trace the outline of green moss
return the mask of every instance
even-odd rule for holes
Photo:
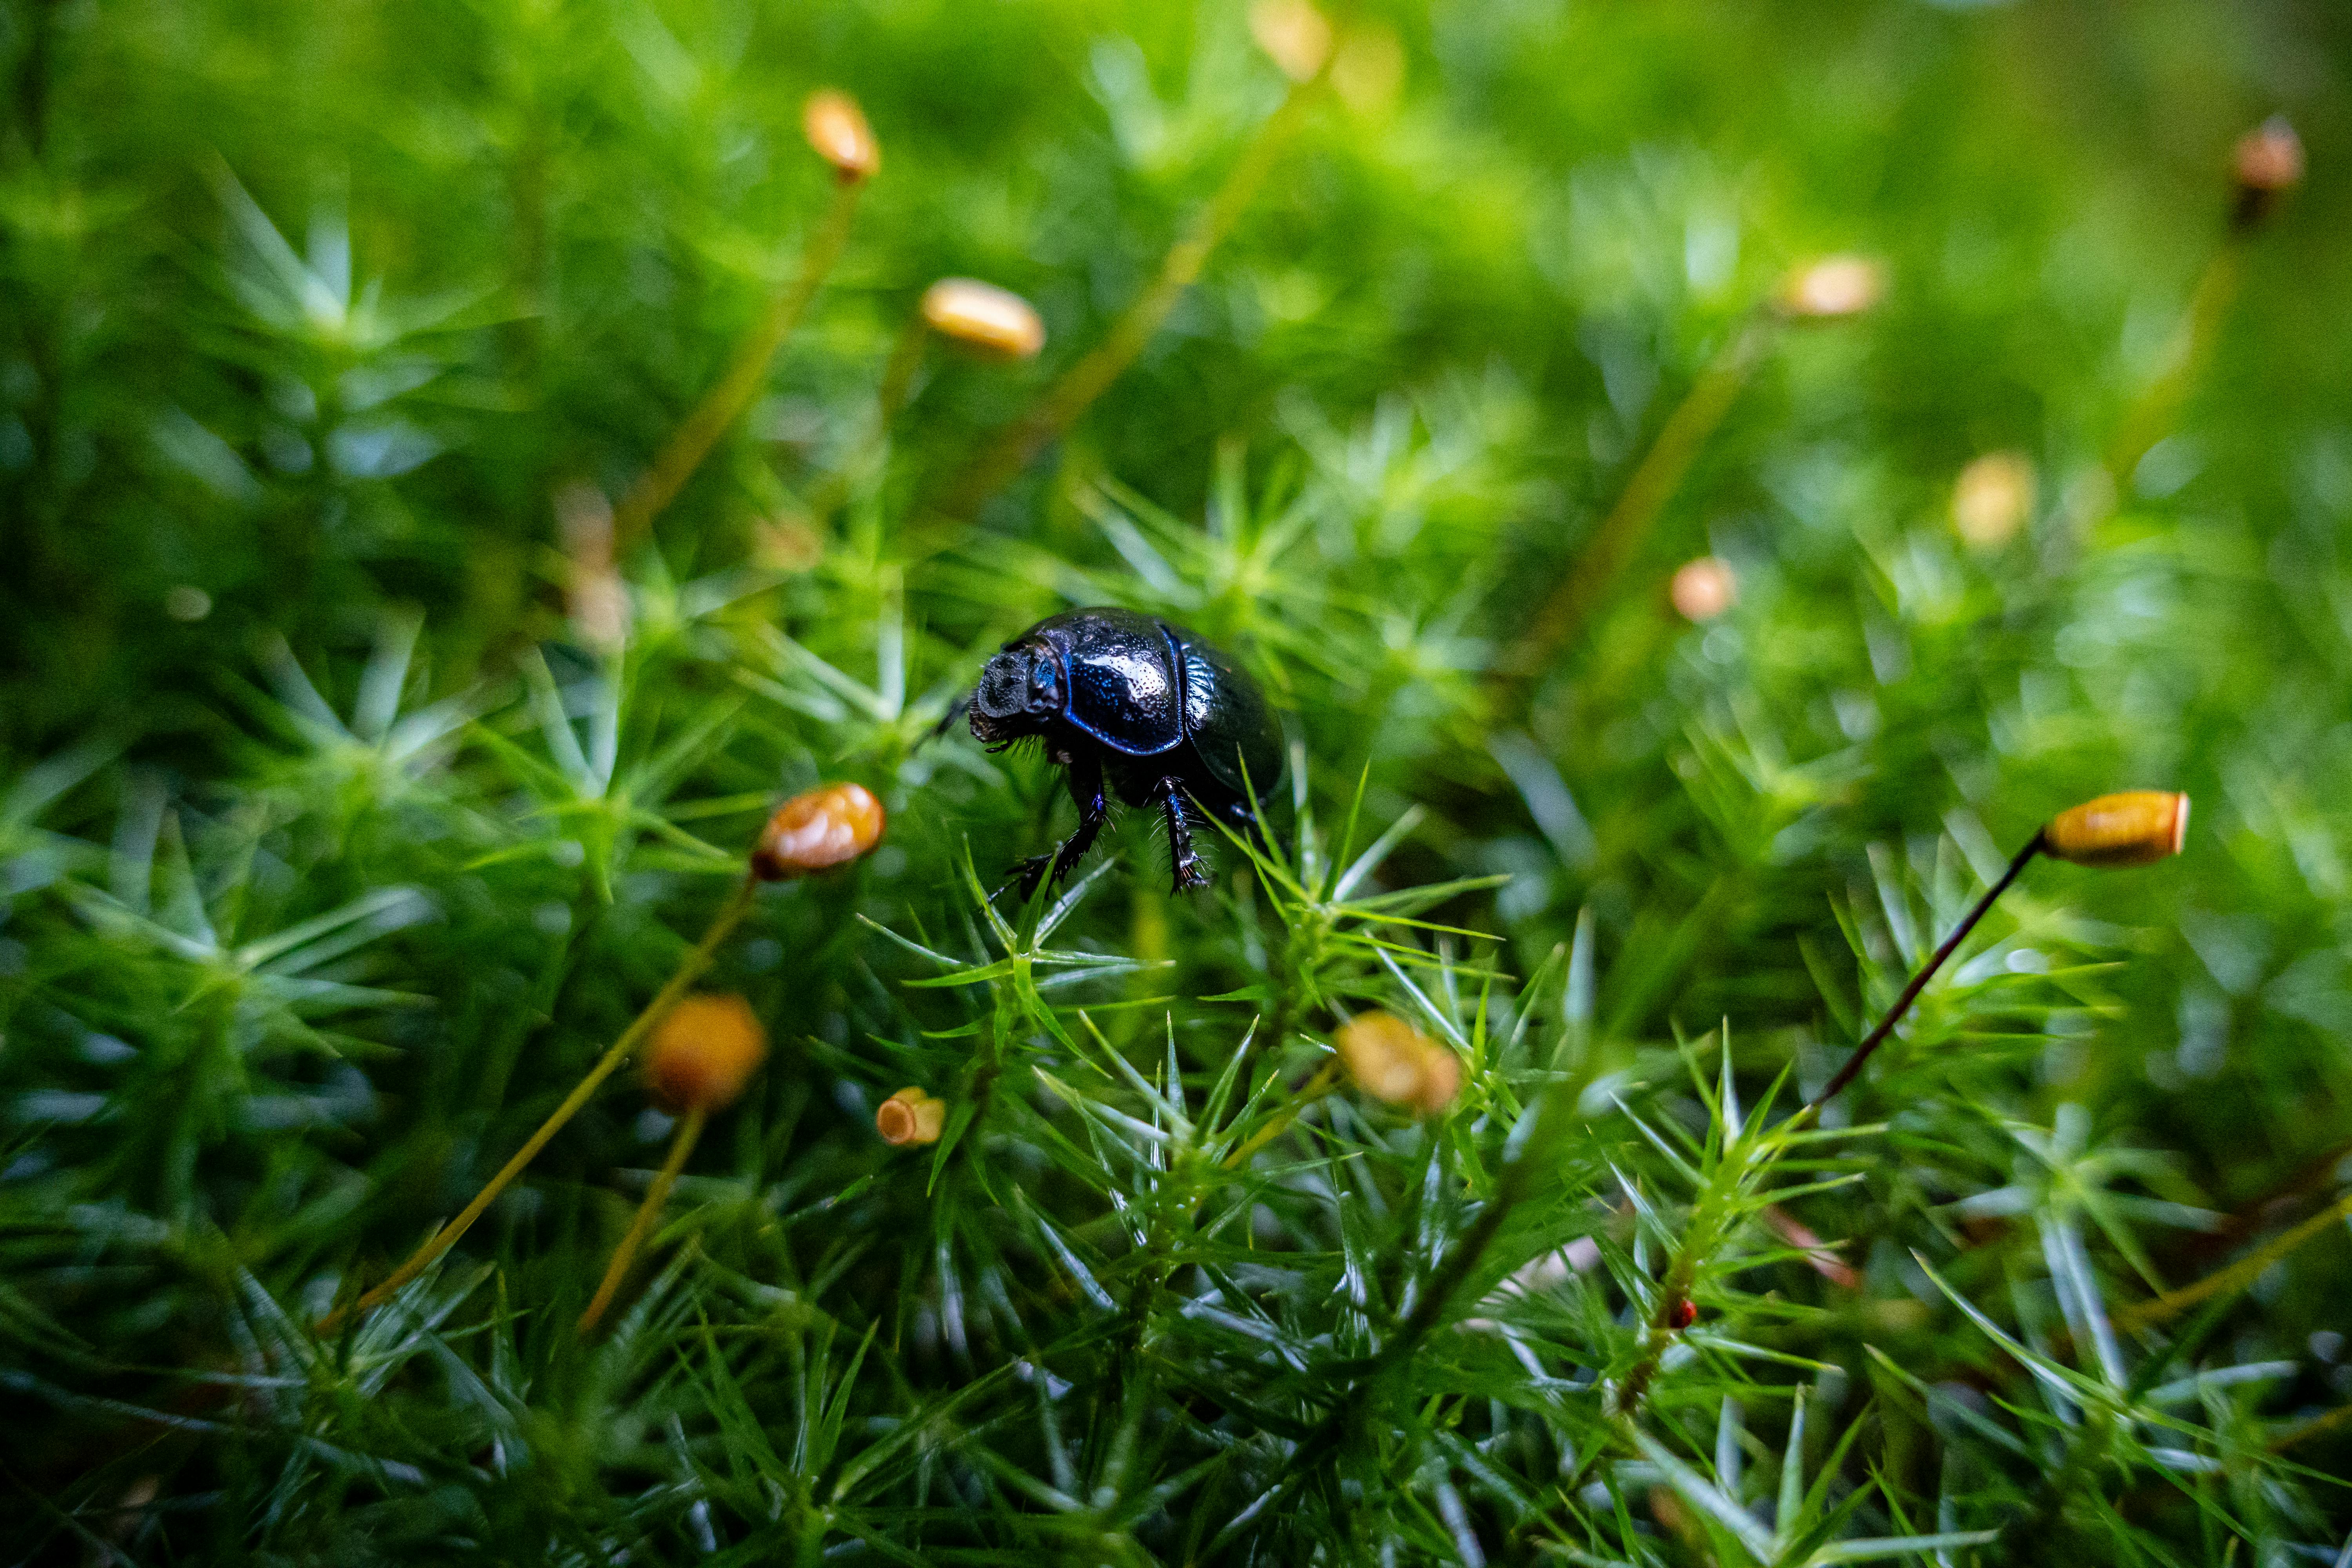
[[[1286,89],[1235,7],[319,5],[0,7],[0,1458],[9,1560],[1383,1562],[2332,1561],[2347,1528],[2343,1234],[2289,1230],[2336,1197],[2352,1021],[2344,517],[2352,491],[2339,361],[2352,288],[2339,26],[2177,0],[2098,21],[2053,7],[1455,5],[1359,13],[1380,37],[1273,148],[1256,139]],[[1271,855],[1223,842],[1213,889],[1171,899],[1155,826],[1129,813],[1054,901],[993,897],[1003,868],[1067,831],[1067,797],[1043,758],[929,731],[1003,637],[1076,603],[1128,604],[1197,626],[1277,695],[1294,746]],[[662,985],[728,893],[774,801],[845,777],[891,811],[881,849],[842,872],[766,889],[707,982],[751,1001],[775,1052],[741,1102],[712,1120],[602,1334],[573,1328],[664,1152],[669,1125],[616,1077],[440,1265],[372,1316],[313,1331],[466,1204]],[[792,280],[831,195],[798,110],[825,83],[860,97],[885,149],[844,257],[709,457],[606,579],[596,532]],[[2059,808],[2119,787],[2185,788],[2199,804],[2184,857],[2125,873],[2035,867],[1817,1130],[1788,1123],[2013,849]],[[1255,146],[1267,180],[1122,375],[976,509],[942,507],[1116,323]],[[1034,363],[926,353],[885,436],[874,403],[919,291],[945,273],[1021,290],[1050,332]],[[1414,1121],[1324,1073],[1333,1027],[1380,1006],[1460,1056],[1459,1099]],[[2231,138],[2284,106],[2312,143],[2312,184],[2225,255]],[[1885,258],[1884,304],[1834,324],[1759,317],[1790,267],[1830,250]],[[1950,520],[1955,476],[1985,452],[2021,453],[2037,498],[2008,542],[1972,549]],[[1734,393],[1650,499],[1633,477],[1710,363]],[[1730,563],[1738,601],[1702,626],[1669,607],[1674,568],[1706,552]],[[951,1102],[937,1144],[887,1147],[873,1110],[910,1083]],[[2163,1299],[2284,1234],[2306,1238],[2253,1281],[2174,1312]],[[1514,652],[1583,572],[1539,659]],[[2176,374],[2200,276],[2209,329]]]

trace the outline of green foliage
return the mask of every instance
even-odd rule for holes
[[[2186,1311],[2164,1300],[2326,1205],[2344,1182],[2352,820],[2328,787],[2351,761],[2343,300],[2352,298],[2340,20],[2176,0],[2091,18],[2051,5],[1369,5],[1259,195],[1131,369],[976,518],[942,515],[940,496],[1118,319],[1288,90],[1234,6],[786,7],[719,0],[7,4],[0,5],[0,1474],[8,1561],[2147,1563],[2344,1561],[2352,1259],[2336,1226]],[[1065,888],[1022,907],[996,883],[1068,821],[1046,761],[929,733],[996,644],[1047,612],[1122,603],[1192,625],[1252,669],[1285,710],[1291,762],[1268,844],[1214,839],[1215,887],[1173,898],[1149,814],[1129,814]],[[605,1328],[573,1329],[670,1131],[628,1081],[609,1084],[454,1252],[373,1314],[312,1326],[391,1268],[497,1170],[676,970],[782,795],[847,777],[890,808],[882,847],[842,872],[768,888],[706,983],[749,997],[776,1049],[746,1099],[712,1121]],[[1798,260],[1834,247],[1886,258],[1887,303],[1851,322],[1770,325],[1738,400],[1557,657],[1520,687],[1496,678],[1678,403]],[[735,428],[612,578],[593,534],[794,272],[829,194],[797,112],[826,83],[859,95],[885,148],[845,256]],[[1819,1122],[1795,1115],[2037,822],[2123,786],[2185,788],[2199,801],[2187,857],[2136,872],[2035,867]],[[875,400],[920,289],[952,272],[1023,291],[1051,332],[1034,365],[927,353],[887,431]],[[1416,1119],[1341,1080],[1332,1030],[1377,1006],[1459,1057],[1460,1095]],[[2315,179],[2262,234],[2225,237],[2230,140],[2283,103],[2313,145]],[[1988,450],[2021,452],[2041,485],[2015,539],[1971,546],[1947,514],[1955,473]],[[1668,610],[1668,573],[1701,552],[1732,564],[1738,605],[1701,626]],[[2176,411],[2177,327],[2214,255],[2239,269]],[[875,1107],[908,1083],[950,1102],[935,1145],[886,1147]]]

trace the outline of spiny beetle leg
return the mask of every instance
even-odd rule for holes
[[[1163,780],[1158,792],[1167,822],[1174,891],[1179,892],[1209,886],[1210,881],[1193,847],[1191,824],[1187,815],[1187,798],[1181,780]]]
[[[1006,882],[997,889],[1000,893],[1018,881],[1020,900],[1025,903],[1034,896],[1036,889],[1055,858],[1052,854],[1042,854],[1023,858],[1006,870]]]
[[[971,706],[972,695],[968,693],[951,702],[939,721],[933,726],[925,738],[926,742],[937,741],[966,715]]]

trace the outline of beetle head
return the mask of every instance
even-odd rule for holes
[[[1008,645],[984,667],[971,706],[970,725],[975,737],[984,742],[1003,742],[1044,731],[1048,722],[1062,716],[1064,699],[1059,663],[1050,648],[1031,643]]]

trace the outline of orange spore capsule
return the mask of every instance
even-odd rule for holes
[[[730,994],[698,994],[679,1000],[656,1028],[646,1059],[645,1074],[649,1091],[661,1104],[679,1111],[719,1110],[737,1099],[767,1054],[764,1028],[742,996]]]
[[[879,841],[886,825],[886,813],[877,799],[861,784],[845,783],[817,787],[791,798],[772,816],[751,856],[754,873],[764,880],[790,879],[842,865],[868,852]]]
[[[2241,233],[2256,229],[2268,219],[2284,195],[2302,182],[2305,171],[2305,152],[2299,137],[2284,117],[2274,117],[2242,138],[2233,148],[2231,165],[2236,195],[2232,215],[2232,224]]]
[[[2101,796],[2060,814],[2042,829],[2042,847],[2052,857],[2093,867],[2128,867],[2152,862],[2179,853],[2184,845],[2189,809],[2189,796],[2176,792],[2132,791]]]
[[[2298,135],[2284,118],[2274,117],[2242,138],[2233,148],[2232,171],[2238,184],[2245,187],[2273,192],[2286,190],[2299,184],[2305,173],[2305,152]]]
[[[1738,600],[1737,576],[1728,563],[1711,554],[1686,563],[1675,573],[1669,585],[1669,598],[1677,613],[1694,623],[1714,619],[1727,611]]]
[[[1437,1114],[1450,1105],[1460,1089],[1461,1065],[1453,1052],[1391,1014],[1370,1011],[1347,1022],[1333,1035],[1333,1044],[1345,1070],[1362,1090],[1377,1099],[1423,1115]]]

